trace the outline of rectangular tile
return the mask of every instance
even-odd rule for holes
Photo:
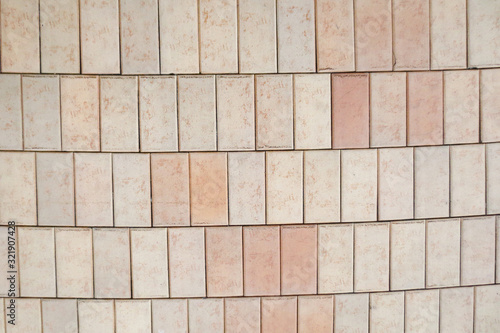
[[[496,285],[489,286],[480,286],[475,288],[475,297],[474,330],[476,332],[494,332],[500,326],[500,286]]]
[[[246,297],[244,298],[228,298],[224,300],[225,309],[225,320],[224,324],[226,332],[238,332],[239,330],[250,333],[260,333],[260,298],[250,298]]]
[[[465,332],[473,332],[474,314],[474,288],[447,288],[440,290],[439,304],[440,312],[439,323],[440,321],[440,332],[444,333]]]
[[[338,333],[356,332],[363,333],[369,333],[369,294],[343,294],[341,295],[336,295],[335,298],[334,331]]]
[[[16,300],[16,316],[15,325],[12,325],[8,322],[9,318],[6,318],[7,322],[6,327],[6,333],[23,333],[27,332],[34,333],[42,333],[42,322],[41,303],[40,299],[26,299],[22,298]],[[5,305],[7,305],[10,299],[5,299]]]
[[[500,95],[497,93],[500,89],[500,69],[492,69],[490,70],[484,70],[480,71],[480,124],[481,142],[496,142],[500,141],[500,134],[498,130],[500,127],[500,111],[497,106],[500,104]]]
[[[192,299],[188,300],[189,310],[189,332],[194,333],[200,333],[209,331],[215,333],[224,333],[224,299],[219,299],[215,298],[213,299]]]
[[[116,333],[142,333],[151,332],[151,300],[129,300],[121,301],[117,300],[115,303],[115,311]]]
[[[5,150],[23,150],[23,116],[22,109],[21,86],[21,75],[10,75],[4,74],[0,76],[0,98],[2,102],[0,105],[0,149]]]
[[[500,36],[500,29],[498,29],[498,16],[497,14],[500,10],[500,4],[497,2],[486,2],[475,0],[467,2],[468,42],[468,66],[473,67],[494,67],[500,64],[499,40]]]
[[[334,301],[333,296],[304,296],[298,297],[298,332],[305,332],[328,333],[333,332],[333,327]]]
[[[439,290],[422,290],[418,291],[409,291],[405,293],[405,332],[422,332],[435,333],[439,332]]]
[[[67,333],[78,333],[77,303],[77,299],[44,299],[41,301],[42,313],[43,332],[48,333],[58,333],[62,332]]]
[[[184,333],[188,333],[188,314],[187,299],[162,299],[160,300],[152,300],[152,324],[153,332],[161,332]]]
[[[404,332],[404,308],[405,296],[403,292],[394,292],[390,293],[376,293],[370,294],[370,332]]]
[[[262,306],[261,333],[270,333],[282,331],[282,332],[297,333],[297,297],[268,297],[266,298],[262,298]]]
[[[497,184],[500,184],[500,144],[496,143],[486,145],[486,189],[487,199],[486,203],[487,207],[487,214],[500,214],[500,189]]]
[[[114,302],[113,300],[78,300],[78,319],[79,333],[91,333],[95,332],[110,333],[115,333],[115,327]]]

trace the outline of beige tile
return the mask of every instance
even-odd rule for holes
[[[485,187],[485,145],[461,145],[450,147],[450,190],[451,216],[479,215],[485,213]]]
[[[151,300],[117,300],[115,303],[115,309],[116,333],[144,333],[151,332]]]
[[[161,74],[176,73],[199,73],[198,28],[198,0],[192,0],[186,1],[182,0],[159,0],[160,47],[161,63]]]
[[[261,333],[267,333],[282,332],[297,333],[297,297],[268,297],[266,298],[262,298],[261,323]]]
[[[82,73],[96,73],[120,74],[120,51],[119,18],[119,0],[81,0],[80,5],[81,53],[81,69]]]
[[[229,211],[229,224],[234,225],[246,225],[265,224],[265,152],[238,152],[236,153],[228,153]]]
[[[19,254],[18,257],[20,289],[20,296],[25,297],[56,297],[56,290],[54,232],[54,228],[18,228],[17,233]]]
[[[239,65],[239,71],[242,73],[275,73],[277,70],[276,27],[276,1],[272,0],[238,0],[238,27]]]
[[[260,333],[260,298],[250,298],[247,297],[243,298],[228,298],[224,300],[225,309],[225,328],[226,332],[237,332]]]
[[[0,263],[0,268],[3,272],[7,272],[12,270],[12,268],[7,260],[8,259],[9,251],[8,237],[12,235],[12,228],[10,229],[6,226],[0,226],[0,234],[5,236],[0,237],[0,255],[7,259]],[[13,279],[11,278],[10,274],[5,273],[5,278],[0,280],[0,296],[5,297],[12,293],[10,296],[19,296],[19,275]],[[1,330],[3,322],[1,321],[3,317],[3,312],[0,312],[0,332],[2,332]],[[0,299],[0,305],[3,309],[2,299]],[[14,232],[14,237],[16,236]]]
[[[55,228],[56,263],[57,297],[90,298],[94,297],[93,280],[93,260],[92,229],[88,228]]]
[[[123,74],[159,74],[160,70],[159,45],[158,0],[143,0],[139,2],[132,0],[120,0],[120,28],[121,62],[121,70]]]
[[[8,75],[4,74],[0,76],[0,98],[2,102],[0,105],[0,149],[5,150],[23,150],[23,119],[21,95],[21,75]]]
[[[79,26],[80,22],[79,11],[79,1],[75,0],[62,2],[57,0],[40,0],[40,37],[41,71],[45,73],[80,73],[80,35]]]
[[[151,193],[150,186],[151,182],[150,171],[150,158],[149,154],[113,154],[113,184],[114,206],[114,226],[143,226],[141,227],[151,226]]]
[[[266,152],[266,179],[267,215],[267,224],[303,223],[303,153],[300,151],[292,152]]]
[[[390,293],[374,293],[370,295],[370,332],[396,332],[394,333],[404,332],[404,307],[405,297],[404,292],[394,292]]]
[[[500,285],[492,285],[490,286],[481,286],[475,288],[475,297],[474,330],[476,332],[495,332],[500,326]]]
[[[292,75],[258,75],[255,77],[256,91],[256,119],[257,149],[265,150],[280,149],[293,149],[293,106]]]
[[[440,323],[440,332],[444,333],[465,332],[473,332],[474,312],[474,288],[447,288],[440,290],[439,304],[440,310],[440,315],[439,319]]]
[[[10,318],[6,315],[7,319],[6,328],[6,333],[42,333],[42,324],[41,303],[40,299],[28,299],[20,298],[22,299],[17,299],[15,304],[16,308],[16,314],[15,325],[11,325],[9,322]],[[5,299],[5,305],[7,305],[10,299]]]
[[[139,151],[138,114],[138,84],[137,77],[125,77],[117,76],[115,77],[104,77],[100,78],[100,115],[101,151]]]
[[[180,76],[178,79],[178,108],[179,150],[184,151],[216,150],[216,111],[215,80],[214,76]]]
[[[97,77],[83,76],[61,76],[60,80],[61,98],[61,117],[62,139],[62,149],[72,151],[98,151],[100,147],[99,101],[99,81]]]
[[[490,70],[484,70],[480,71],[480,122],[481,142],[496,142],[500,141],[500,134],[498,130],[500,126],[500,112],[497,106],[500,104],[500,96],[498,92],[500,89],[500,69],[492,69]]]
[[[60,104],[59,76],[23,76],[22,80],[23,100],[23,117],[24,149],[45,150],[61,150]]]
[[[152,300],[152,324],[153,332],[188,333],[188,316],[187,299],[162,299],[160,300]]]
[[[204,228],[196,228],[173,228],[168,230],[168,240],[170,292],[170,297],[203,297],[206,295],[205,274],[205,237]]]
[[[167,228],[150,228],[148,229],[131,229],[130,233],[131,241],[132,288],[133,292],[133,298],[157,298],[169,296],[168,271],[167,236]]]
[[[255,110],[254,99],[254,77],[250,75],[240,76],[217,76],[217,120],[218,150],[255,150]]]
[[[426,288],[456,286],[460,284],[460,219],[449,219],[447,220],[436,220],[427,222],[426,258]]]
[[[224,332],[224,299],[219,299],[215,298],[213,299],[191,299],[188,301],[189,309],[189,332],[194,333],[211,332],[216,333],[220,332],[220,333]]]
[[[425,221],[414,221],[410,222],[401,222],[391,223],[390,252],[390,290],[396,290],[421,289],[425,287],[425,236],[426,232],[425,225]]]
[[[487,209],[487,214],[496,214],[500,213],[500,189],[497,184],[500,184],[500,144],[490,144],[486,145],[486,183],[487,203],[486,201]]]
[[[152,204],[153,226],[160,226],[190,225],[189,183],[189,159],[188,154],[151,154],[151,175],[152,197]]]
[[[92,333],[96,332],[109,333],[115,333],[114,300],[78,300],[78,319],[79,333]]]
[[[417,333],[435,333],[439,332],[439,290],[422,290],[418,291],[409,291],[405,293],[405,332]]]
[[[320,333],[329,333],[333,332],[333,325],[334,301],[333,296],[302,296],[298,298],[298,332],[301,333],[313,332]]]
[[[344,333],[351,332],[368,333],[369,327],[369,294],[344,294],[340,295],[336,295],[335,298],[334,331],[337,333]]]
[[[44,299],[41,301],[42,307],[42,314],[43,332],[48,333],[58,333],[62,332],[67,333],[78,333],[77,303],[77,299]]]
[[[124,228],[114,229],[93,229],[94,270],[94,278],[95,298],[131,298],[130,254],[130,244],[129,229]]]
[[[341,152],[341,191],[342,195],[341,206],[341,219],[343,222],[350,221],[373,221],[377,219],[377,150],[346,150]]]
[[[36,73],[40,73],[39,21],[39,1],[35,0],[20,1],[14,0],[3,0],[0,18],[1,26],[1,62],[2,72],[13,72]]]
[[[500,36],[500,32],[498,18],[497,14],[500,10],[500,3],[496,2],[486,2],[475,0],[467,2],[468,26],[468,65],[471,67],[494,67],[500,64],[499,40]]]
[[[414,188],[415,201],[414,206],[416,218],[443,217],[448,217],[450,212],[449,210],[450,204],[450,186],[449,151],[449,147],[443,146],[441,147],[419,147],[414,149],[414,175],[415,181]]]
[[[113,222],[112,165],[111,154],[99,154],[79,153],[74,155],[75,181],[75,194],[76,226],[113,226]]]

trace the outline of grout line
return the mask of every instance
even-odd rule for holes
[[[121,12],[121,0],[117,0],[118,9],[118,44],[119,60],[119,64],[120,70],[118,75],[122,75],[123,74],[123,70],[122,51],[122,31]]]
[[[161,20],[160,11],[160,1],[156,0],[157,17],[158,23],[157,21],[158,35],[158,73],[161,74],[162,72],[161,44],[161,29],[160,18]]]
[[[138,153],[142,152],[141,147],[141,126],[140,107],[140,82],[139,77],[136,77],[135,80],[137,92],[136,94],[137,100],[136,105],[137,103],[137,111],[136,115],[137,119],[137,146],[138,148],[137,153]]]
[[[202,0],[196,0],[197,6],[197,27],[198,47],[198,73],[202,74],[202,66],[201,47],[201,20],[200,5],[200,1]]]
[[[81,0],[78,0],[78,45],[79,59],[78,57],[79,63],[79,74],[83,73],[82,72],[82,37],[81,39],[82,30],[81,25],[82,27],[81,20]]]
[[[58,287],[57,268],[57,239],[55,228],[52,228],[53,241],[54,249],[54,276],[55,294],[57,298],[59,296]]]
[[[41,12],[41,7],[40,0],[37,0],[38,8],[38,43],[39,63],[39,73],[42,73],[42,38],[41,36],[42,34],[41,16],[42,10]]]
[[[24,139],[25,135],[24,134],[24,107],[23,88],[23,75],[20,75],[20,79],[19,77],[20,83],[20,96],[21,116],[21,146],[23,150],[25,150],[25,146]]]

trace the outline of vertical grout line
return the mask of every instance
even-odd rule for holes
[[[391,37],[391,71],[395,71],[395,64],[397,63],[397,59],[394,51],[395,49],[395,37],[394,39],[395,33],[394,14],[394,1],[390,0],[390,17],[391,31],[390,29]]]
[[[23,88],[23,80],[24,76],[22,75],[19,76],[20,84],[20,96],[21,116],[21,146],[23,150],[25,149],[24,136],[24,107]]]
[[[224,153],[226,160],[226,197],[227,201],[226,202],[227,208],[227,212],[226,216],[227,220],[227,225],[229,226],[231,225],[230,212],[230,197],[229,174],[229,153],[227,152]]]
[[[459,220],[459,282],[458,286],[462,286],[462,256],[463,258],[462,244],[463,234],[462,236],[463,230],[463,220],[461,217]]]
[[[204,273],[205,291],[205,296],[206,298],[208,294],[208,290],[207,267],[207,244],[206,237],[207,239],[206,232],[206,228],[204,227],[202,227],[203,233],[203,240],[204,258]]]
[[[35,215],[36,221],[36,226],[38,226],[39,222],[39,209],[38,204],[39,206],[38,193],[38,174],[37,176],[38,170],[37,164],[38,158],[37,160],[38,155],[39,154],[34,152],[33,154],[34,162],[34,176],[35,196],[35,210],[36,208]]]
[[[95,241],[94,234],[96,229],[94,228],[90,228],[91,232],[91,239],[92,245],[91,243],[92,259],[92,292],[93,298],[96,298],[95,287],[95,244],[94,246]]]
[[[198,51],[198,73],[202,74],[202,65],[201,42],[201,24],[200,1],[203,1],[201,0],[196,0],[197,4],[197,23]]]
[[[41,52],[42,46],[42,39],[41,37],[42,33],[41,16],[41,7],[40,0],[38,0],[38,34],[39,32],[38,38],[39,46],[38,44],[39,60],[39,73],[42,73],[42,50]]]
[[[405,114],[406,120],[405,124],[406,126],[405,131],[406,137],[405,146],[408,147],[409,145],[410,127],[409,106],[409,79],[408,72],[405,72]]]
[[[352,231],[352,275],[352,292],[355,292],[355,264],[356,248],[355,244],[356,244],[355,238],[356,230],[356,226],[353,222],[351,225]]]
[[[119,60],[120,70],[118,74],[121,75],[123,74],[123,70],[122,51],[122,33],[121,35],[122,30],[121,13],[121,1],[123,0],[117,0],[118,8],[118,42]]]
[[[136,94],[137,100],[136,105],[137,103],[137,138],[138,150],[139,154],[142,150],[141,143],[141,126],[140,107],[140,78],[137,76],[135,76],[135,81],[137,90]]]
[[[188,184],[188,188],[189,194],[188,192],[189,208],[189,226],[192,226],[192,207],[193,201],[191,195],[192,197],[191,174],[191,153],[186,153],[187,157]]]
[[[391,285],[391,271],[392,267],[391,262],[392,248],[391,243],[392,245],[392,222],[386,222],[388,225],[388,290],[386,291],[390,291],[392,290]]]
[[[78,36],[79,50],[78,48],[79,54],[79,59],[78,57],[79,63],[79,74],[82,74],[82,47],[81,28],[81,0],[78,0]]]
[[[263,151],[264,157],[264,214],[265,218],[264,225],[268,225],[268,217],[269,213],[268,208],[268,164],[267,160],[268,158],[268,151]]]
[[[101,105],[101,76],[95,76],[95,78],[97,82],[97,93],[98,113],[98,119],[99,131],[98,135],[99,145],[98,151],[102,151],[102,136],[101,134],[102,130],[102,117],[101,112],[102,114]]]
[[[180,149],[180,137],[179,116],[179,77],[177,74],[174,78],[175,82],[175,103],[176,107],[175,107],[176,135],[177,142],[176,143],[176,151],[178,152]]]
[[[296,91],[295,82],[295,74],[290,74],[291,78],[291,85],[292,105],[292,150],[293,148],[294,150],[297,145],[296,138],[296,102],[295,97],[296,99],[295,89]]]
[[[428,263],[427,265],[428,253],[427,247],[428,241],[428,220],[424,220],[424,286],[423,286],[425,290],[427,287],[427,279]]]
[[[132,299],[134,298],[133,281],[133,260],[132,247],[132,243],[131,228],[126,228],[128,234],[129,246],[129,265],[130,278],[129,276],[130,282],[130,299]]]
[[[113,153],[109,153],[110,157],[111,167],[111,187],[112,191],[111,196],[111,200],[112,222],[112,226],[115,227],[115,205],[114,200],[115,202],[114,187],[114,155]]]
[[[279,226],[278,225],[279,239],[279,257],[280,263],[279,267],[280,283],[280,290],[279,294],[280,296],[283,295],[283,290],[282,275],[283,271],[282,267],[283,263],[282,258],[282,235],[283,225]]]
[[[73,189],[72,193],[73,197],[73,226],[76,226],[77,224],[77,214],[76,195],[76,181],[75,162],[75,153],[71,152],[72,162],[72,171]]]
[[[469,2],[468,0],[464,0],[465,2],[465,15],[466,31],[465,42],[466,68],[467,70],[469,67],[469,9]]]
[[[153,213],[154,215],[153,206],[153,187],[152,168],[152,157],[155,156],[150,153],[148,153],[149,169],[149,187],[150,185],[149,194],[150,216],[150,227],[154,227],[154,220]]]
[[[279,17],[278,13],[279,11],[278,6],[278,2],[284,0],[275,0],[273,1],[275,5],[274,7],[275,11],[275,44],[276,50],[275,48],[276,62],[276,73],[280,73],[279,66],[279,55],[280,57],[279,50],[279,38],[278,34],[279,28],[278,30],[279,24]]]
[[[452,147],[448,147],[448,204],[449,202],[448,211],[448,217],[452,217],[452,193],[451,189],[452,183]]]
[[[415,181],[415,150],[412,146],[411,149],[412,161],[411,166],[412,170],[411,174],[412,178],[412,192],[411,190],[412,198],[412,219],[414,220],[416,219],[415,216],[416,215],[415,210],[415,190],[416,186]]]
[[[380,201],[379,199],[380,195],[380,185],[379,187],[380,181],[380,170],[379,166],[380,160],[380,149],[377,148],[376,151],[376,195],[376,203],[377,203],[375,208],[376,210],[376,221],[380,221],[380,213],[379,209]]]
[[[432,0],[428,0],[427,2],[428,8],[428,39],[429,37],[428,44],[428,48],[429,52],[428,57],[428,66],[427,70],[431,71],[432,69],[432,6],[431,4]]]
[[[344,222],[342,216],[343,209],[342,208],[342,201],[343,197],[342,192],[342,178],[343,180],[342,173],[342,154],[343,156],[342,150],[337,150],[338,154],[339,174],[339,216],[339,222]]]
[[[353,52],[353,72],[357,72],[357,46],[356,39],[357,35],[356,30],[356,12],[355,8],[356,0],[352,0],[352,14],[353,12],[352,19],[352,30],[353,36],[352,40]]]
[[[79,298],[75,299],[76,307],[76,329],[78,333],[80,330],[80,322],[79,318],[80,320],[79,311],[79,299],[77,299]]]
[[[254,87],[253,86],[254,98],[254,151],[258,151],[258,132],[257,130],[258,126],[258,122],[257,111],[258,113],[257,106],[257,75],[252,75],[253,79],[253,83]]]
[[[313,10],[314,18],[314,43],[315,63],[315,73],[319,72],[318,67],[318,54],[317,50],[318,40],[317,15],[317,0],[314,0],[314,12]]]
[[[245,263],[244,256],[244,233],[243,231],[244,227],[242,226],[238,226],[240,227],[241,247],[241,252],[240,250],[241,256],[241,279],[242,289],[241,296],[244,297],[245,295],[245,283],[244,264]]]
[[[115,299],[111,299],[111,301],[113,305],[113,323],[114,329],[113,327],[113,332],[116,333],[116,301]]]
[[[160,19],[161,21],[160,12],[160,1],[156,0],[157,7],[156,5],[157,13],[157,17],[158,23],[157,21],[158,33],[158,66],[159,74],[162,74],[161,61],[161,28]]]
[[[170,266],[171,262],[170,255],[170,245],[169,232],[170,228],[167,227],[166,229],[165,227],[166,246],[167,258],[167,277],[168,295],[170,299],[172,297],[171,282],[171,270]]]
[[[236,35],[235,33],[236,41],[236,49],[235,47],[236,53],[236,60],[237,64],[236,69],[236,73],[240,74],[240,70],[239,51],[239,0],[234,0],[236,3],[235,22],[236,24],[235,23]]]
[[[40,308],[40,329],[42,333],[43,331],[43,313],[42,298],[39,298],[38,301]]]
[[[368,81],[368,131],[368,148],[372,148],[372,137],[371,133],[372,125],[372,111],[371,102],[372,104],[371,88],[372,84],[371,83],[373,73],[367,73]]]
[[[60,140],[59,145],[59,151],[63,151],[63,133],[62,135],[63,129],[62,109],[62,96],[61,79],[61,75],[57,75],[59,99],[59,132],[60,130],[59,137]]]
[[[218,101],[217,90],[218,92],[217,86],[219,75],[212,75],[213,80],[214,92],[214,97],[213,95],[214,101],[214,106],[215,112],[214,116],[215,134],[214,132],[215,140],[215,151],[218,151],[219,142],[218,137],[219,136],[218,129]]]
[[[54,250],[54,274],[55,292],[56,298],[59,297],[58,291],[57,266],[57,242],[56,229],[54,228],[52,228],[52,232],[54,241],[53,240]]]
[[[442,99],[441,103],[442,117],[442,144],[445,144],[446,135],[445,134],[445,123],[446,125],[445,118],[445,72],[443,71],[441,71],[441,81]]]

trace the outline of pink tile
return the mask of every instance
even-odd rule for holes
[[[490,286],[480,286],[475,288],[475,293],[474,332],[494,332],[500,325],[500,285],[492,285]]]
[[[225,332],[224,325],[224,299],[216,298],[212,299],[192,299],[188,300],[189,310],[189,332],[194,333],[202,333],[206,332],[221,333]]]
[[[22,109],[21,86],[21,75],[0,75],[0,98],[2,102],[0,105],[0,149],[5,150],[23,150],[23,116]]]
[[[78,300],[78,319],[79,333],[91,333],[95,332],[110,333],[115,333],[115,327],[114,302],[113,300]]]
[[[487,171],[486,180],[486,192],[487,196],[486,200],[487,210],[487,214],[496,214],[500,213],[500,189],[497,184],[500,184],[500,144],[498,143],[486,145],[486,173]]]
[[[297,297],[269,297],[267,298],[262,298],[262,309],[261,332],[266,333],[282,332],[297,333]]]
[[[151,300],[115,300],[115,327],[116,333],[146,333],[151,332]]]
[[[369,294],[344,294],[342,295],[336,295],[335,298],[334,331],[338,333],[346,333],[350,332],[369,333]]]
[[[410,291],[405,293],[405,332],[420,332],[439,333],[439,290],[420,290],[418,291]]]
[[[444,333],[465,332],[473,332],[474,317],[474,288],[446,288],[439,291],[439,299],[440,315],[439,319],[440,325],[440,332]]]
[[[225,328],[226,332],[237,332],[260,333],[260,298],[252,298],[247,297],[243,298],[228,298],[224,300],[225,306]]]
[[[500,34],[499,24],[497,15],[500,10],[500,4],[497,2],[486,2],[474,0],[467,3],[468,43],[468,65],[471,67],[497,67],[500,63],[500,54],[499,50],[500,46],[499,42]]]
[[[77,303],[77,299],[44,299],[41,301],[42,307],[42,314],[43,332],[48,333],[57,333],[61,332],[70,333],[78,333]]]
[[[389,293],[374,293],[370,294],[370,331],[375,333],[380,332],[404,332],[404,304],[405,296],[404,292],[393,292]]]
[[[484,70],[480,71],[480,122],[481,142],[500,142],[500,134],[498,130],[500,127],[500,109],[496,106],[500,105],[500,94],[497,93],[500,89],[500,69],[493,69],[489,70]]]
[[[333,332],[333,325],[334,303],[333,296],[302,296],[298,298],[298,332],[304,332],[329,333]]]
[[[188,312],[187,299],[163,299],[159,300],[152,300],[152,324],[153,332],[187,333],[188,331]]]

